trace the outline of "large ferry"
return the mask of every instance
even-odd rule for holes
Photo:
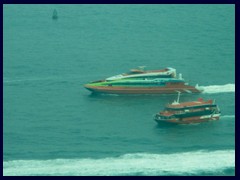
[[[176,93],[177,90],[183,93],[199,93],[203,91],[198,85],[192,86],[185,82],[180,73],[178,78],[176,75],[176,70],[173,68],[166,68],[162,70],[157,70],[145,71],[140,69],[138,70],[132,70],[128,73],[123,74],[110,77],[103,80],[95,81],[84,85],[86,89],[87,89],[94,93],[120,94],[165,94]]]
[[[178,100],[173,102],[172,104],[168,104],[163,111],[161,111],[154,116],[154,120],[158,123],[163,123],[168,122],[166,123],[184,124],[197,123],[209,121],[214,120],[218,120],[221,114],[219,107],[217,106],[213,100],[209,100],[205,101],[201,98],[200,97],[197,101],[185,102],[179,103],[179,97],[178,95]]]

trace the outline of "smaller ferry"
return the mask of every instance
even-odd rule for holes
[[[219,107],[215,104],[214,100],[208,100],[204,101],[201,97],[197,101],[185,102],[179,103],[180,92],[178,92],[178,99],[172,103],[167,105],[164,110],[158,113],[154,116],[154,120],[158,123],[166,123],[183,124],[198,123],[205,122],[213,120],[218,120],[221,114]]]

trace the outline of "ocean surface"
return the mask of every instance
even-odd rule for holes
[[[111,176],[115,175],[160,176],[198,176],[205,175],[222,176],[235,175],[235,5],[163,5],[3,5],[3,12],[3,175],[7,176],[30,175],[67,175],[71,176],[84,175],[102,175]],[[177,68],[177,73],[182,73],[184,79],[192,85],[198,84],[204,88],[204,92],[200,94],[182,94],[179,101],[193,101],[200,97],[207,99],[215,99],[222,112],[220,120],[201,124],[179,125],[158,125],[153,119],[153,115],[163,109],[165,105],[176,99],[178,95],[93,95],[82,86],[88,82],[106,78],[110,76],[126,72],[130,69],[145,65],[147,69],[161,69],[167,67]],[[51,19],[55,8],[58,13],[58,20]]]

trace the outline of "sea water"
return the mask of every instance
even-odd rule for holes
[[[174,5],[153,5],[3,5],[3,12],[3,175],[108,175],[162,175],[166,176],[181,175],[216,175],[223,176],[235,174],[235,53],[234,5]],[[167,67],[177,68],[177,73],[182,73],[184,79],[192,85],[202,86],[205,91],[201,94],[181,94],[180,101],[193,101],[200,97],[207,99],[215,99],[222,113],[220,120],[201,124],[179,125],[158,125],[153,119],[153,115],[163,109],[166,104],[174,101],[178,95],[137,95],[129,96],[107,95],[93,95],[82,86],[88,82],[105,78],[125,72],[132,68],[145,65],[147,69],[161,69]],[[54,8],[58,13],[58,19],[52,19]]]

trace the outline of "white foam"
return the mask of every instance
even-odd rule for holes
[[[23,160],[3,161],[3,176],[34,175],[83,175],[109,175],[107,176],[116,175],[132,175],[140,173],[142,175],[151,175],[186,174],[195,174],[201,172],[220,172],[227,168],[235,168],[235,150],[220,150],[216,151],[200,151],[169,154],[152,154],[142,153],[128,154],[118,157],[112,157],[100,159],[65,159],[43,160]]]
[[[220,117],[222,118],[235,118],[235,115],[224,115],[222,116]]]
[[[2,81],[5,83],[18,83],[32,81],[45,81],[52,80],[55,78],[49,77],[47,78],[32,78],[18,79],[6,80]]]
[[[216,85],[204,86],[200,86],[198,87],[203,88],[203,93],[210,93],[208,94],[217,93],[231,92],[235,92],[235,84],[227,84],[225,85]]]
[[[23,78],[19,79],[14,79],[4,78],[3,83],[17,83],[32,82],[47,81],[56,81],[71,80],[78,80],[81,78],[77,76],[65,76],[64,78],[60,76],[50,76],[48,77],[43,78],[45,77],[40,78],[42,77]]]

